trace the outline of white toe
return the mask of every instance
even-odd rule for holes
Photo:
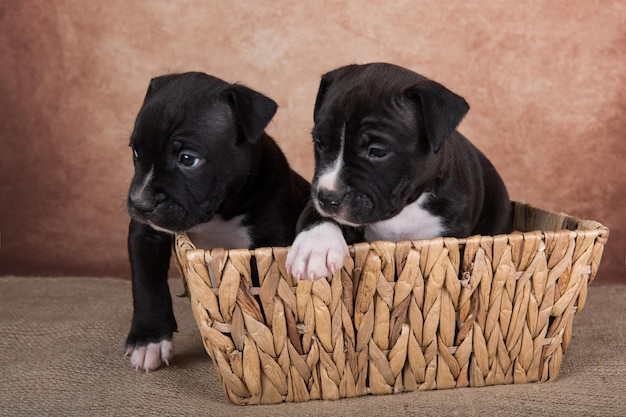
[[[322,278],[332,274],[341,269],[345,256],[348,255],[348,248],[340,228],[336,224],[329,222],[324,222],[300,233],[296,238],[288,254],[287,261],[287,266],[288,272],[298,279],[305,279],[314,280]]]
[[[131,366],[137,370],[144,370],[147,372],[153,371],[159,368],[164,363],[168,365],[174,354],[173,342],[170,340],[163,340],[156,343],[150,343],[146,346],[131,347],[127,349],[127,354],[131,354],[130,363],[131,361]]]

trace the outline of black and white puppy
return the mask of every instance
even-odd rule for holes
[[[127,206],[131,218],[128,237],[128,247],[131,266],[134,314],[126,343],[126,353],[131,356],[131,365],[137,369],[154,370],[173,357],[173,332],[177,331],[167,279],[174,233],[186,231],[194,243],[200,248],[252,248],[266,246],[287,246],[294,240],[297,219],[310,196],[310,184],[291,169],[279,146],[264,131],[277,109],[276,103],[262,94],[242,85],[228,83],[204,73],[194,72],[162,76],[151,80],[143,105],[137,117],[130,142],[134,157],[135,174],[129,190]]]
[[[299,220],[298,233],[287,258],[287,270],[298,279],[317,279],[339,271],[348,252],[347,244],[359,241],[425,239],[439,236],[464,237],[476,234],[491,235],[509,232],[511,227],[511,205],[505,185],[489,160],[455,129],[470,108],[465,100],[440,84],[404,68],[384,63],[343,66],[323,76],[315,104],[313,136],[315,161],[315,173],[312,186],[312,199]]]

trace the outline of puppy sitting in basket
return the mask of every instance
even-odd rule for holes
[[[505,185],[490,160],[455,129],[470,108],[465,100],[441,85],[407,69],[383,62],[364,65],[349,65],[327,73],[322,77],[315,105],[313,135],[315,162],[315,173],[312,185],[312,199],[301,215],[298,224],[298,234],[288,254],[287,269],[295,278],[315,280],[333,274],[341,269],[350,244],[358,241],[427,239],[439,236],[464,237],[477,234],[492,235],[510,233],[512,219],[511,205]]]

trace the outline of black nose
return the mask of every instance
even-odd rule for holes
[[[129,204],[131,207],[142,215],[147,215],[154,211],[156,204],[155,200],[151,199],[143,198],[138,198],[136,199],[129,199]]]
[[[337,212],[339,209],[344,197],[344,194],[333,190],[320,189],[318,193],[318,201],[321,207],[325,210],[331,212]]]

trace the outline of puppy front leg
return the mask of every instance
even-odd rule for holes
[[[299,232],[288,253],[286,264],[287,270],[290,274],[298,279],[316,280],[335,273],[342,268],[344,259],[349,253],[347,243],[340,226],[334,222],[319,215],[310,202],[300,216],[297,228]]]
[[[138,370],[144,369],[148,372],[159,368],[164,361],[167,365],[173,356],[173,332],[177,331],[177,326],[173,312],[171,297],[167,279],[172,246],[172,235],[157,231],[147,225],[131,220],[129,227],[128,246],[132,277],[133,311],[132,323],[126,342],[126,354],[131,356],[131,365]]]
[[[336,224],[330,221],[325,221],[299,233],[288,253],[286,264],[287,270],[290,274],[298,279],[316,280],[331,275],[340,270],[343,265],[344,258],[349,254],[348,246],[344,238],[340,227]]]

